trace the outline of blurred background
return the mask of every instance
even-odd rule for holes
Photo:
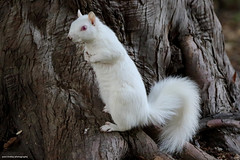
[[[222,25],[225,39],[225,48],[228,55],[233,66],[239,74],[240,72],[240,0],[214,0],[214,3],[215,11]]]

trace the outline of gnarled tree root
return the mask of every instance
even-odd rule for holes
[[[200,125],[199,132],[201,132],[210,129],[222,127],[233,127],[240,128],[240,120],[239,122],[240,117],[240,113],[227,113],[225,114],[221,114],[215,115],[211,117],[205,118],[200,121]]]
[[[184,146],[183,151],[181,154],[181,156],[183,159],[190,160],[217,160],[216,158],[208,154],[199,148],[194,146],[191,144],[187,142]]]

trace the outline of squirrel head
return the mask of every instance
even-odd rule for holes
[[[97,26],[99,22],[98,18],[95,16],[94,12],[90,12],[86,15],[82,15],[79,9],[77,14],[78,16],[78,18],[74,21],[73,21],[70,27],[69,34],[68,33],[68,38],[72,40],[73,42],[77,43],[91,41],[95,39],[97,32]]]

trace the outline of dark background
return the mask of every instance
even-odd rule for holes
[[[240,70],[240,0],[214,0],[215,10],[218,17],[223,28],[223,32],[225,37],[225,48],[228,55],[233,66],[237,71],[239,74]]]

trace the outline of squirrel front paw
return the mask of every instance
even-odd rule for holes
[[[109,110],[106,104],[103,109],[103,112],[108,113],[109,113]]]
[[[93,55],[89,54],[86,50],[84,53],[84,59],[88,62],[92,63],[96,63],[97,59],[96,61],[96,55]]]
[[[90,58],[91,56],[86,50],[84,53],[84,60],[87,60],[85,61],[90,62]]]

